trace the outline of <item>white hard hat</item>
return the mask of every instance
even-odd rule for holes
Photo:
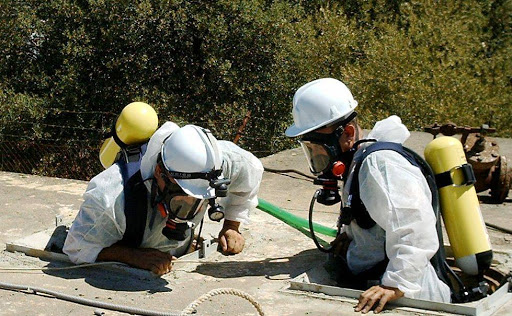
[[[220,176],[222,163],[220,150],[218,149],[216,140],[211,134],[209,130],[193,125],[187,125],[175,131],[164,141],[161,151],[161,156],[163,164],[179,185],[187,194],[199,199],[209,199],[215,197],[215,189],[210,186],[210,181],[209,177]]]
[[[293,99],[293,109],[292,111],[294,122],[286,131],[285,135],[289,137],[299,136],[332,123],[346,119],[353,113],[357,105],[357,101],[353,97],[349,89],[341,81],[331,78],[322,78],[308,83],[299,88],[296,92]]]
[[[173,122],[167,121],[152,135],[148,143],[147,147],[146,152],[142,158],[140,168],[142,179],[145,180],[153,177],[156,165],[161,152],[163,142],[167,138],[175,131],[179,129],[179,126]],[[150,185],[149,182],[145,184]]]

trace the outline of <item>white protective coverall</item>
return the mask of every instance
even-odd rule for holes
[[[63,250],[75,264],[95,262],[101,250],[114,244],[122,239],[126,228],[126,218],[124,212],[124,200],[122,176],[118,165],[114,164],[96,176],[91,180],[83,197],[84,201],[77,216],[69,230]],[[218,147],[222,152],[224,177],[231,179],[231,183],[228,187],[227,197],[218,199],[219,204],[223,206],[225,211],[225,219],[236,221],[243,223],[248,223],[250,210],[258,205],[257,195],[263,172],[263,167],[260,161],[253,155],[229,141],[218,141]],[[179,128],[175,123],[167,122],[159,128],[151,138],[148,144],[147,150],[141,161],[141,174],[148,189],[148,214],[141,248],[152,248],[178,256],[184,254],[190,240],[181,241],[170,240],[161,233],[167,219],[163,218],[156,209],[152,209],[150,203],[150,192],[154,171],[163,140],[174,131]],[[204,216],[204,212],[195,217],[193,221],[197,226]]]
[[[389,262],[382,278],[382,285],[397,288],[403,292],[405,297],[450,303],[450,288],[438,278],[430,260],[438,249],[439,245],[436,227],[436,219],[431,203],[431,193],[428,185],[419,168],[412,165],[399,153],[389,150],[382,150],[370,154],[362,163],[359,174],[360,198],[376,225],[369,229],[363,229],[354,221],[342,228],[352,240],[347,253],[347,264],[354,274],[360,273],[383,260],[387,254]],[[398,143],[402,143],[411,135],[398,116],[392,116],[377,123],[367,138]],[[343,199],[347,201],[354,165],[352,164],[347,182],[344,186]],[[362,154],[362,150],[357,150],[355,157]],[[372,143],[364,143],[361,147],[368,146]]]

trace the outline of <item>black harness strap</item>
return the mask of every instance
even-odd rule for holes
[[[345,224],[349,224],[352,220],[356,220],[357,223],[361,228],[366,229],[372,228],[376,223],[370,216],[366,208],[360,198],[359,173],[362,163],[370,154],[380,150],[392,150],[399,153],[413,165],[420,168],[415,159],[407,152],[406,152],[401,144],[389,142],[377,142],[362,150],[362,154],[356,157],[354,170],[349,193],[350,205],[342,209],[341,223]]]
[[[454,184],[451,173],[455,169],[460,169],[464,178],[464,182],[459,185],[470,185],[475,183],[476,179],[471,165],[466,163],[453,169],[437,174],[435,176],[436,183],[438,188],[440,188]]]
[[[140,168],[141,159],[147,149],[147,143],[141,146],[124,148],[122,154],[118,162],[121,172],[123,180],[125,209],[124,210],[126,221],[126,230],[120,243],[127,246],[134,247],[139,247],[142,242],[146,223],[148,202],[147,197],[148,192],[141,175]]]

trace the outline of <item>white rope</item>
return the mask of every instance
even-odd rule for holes
[[[209,291],[208,293],[204,294],[190,304],[182,311],[182,315],[187,315],[195,313],[198,306],[207,300],[208,300],[214,296],[222,294],[232,295],[241,297],[247,300],[255,307],[259,314],[259,315],[264,316],[264,313],[262,307],[253,297],[246,293],[237,289],[229,288],[220,288]]]

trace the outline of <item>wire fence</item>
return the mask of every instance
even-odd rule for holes
[[[0,141],[0,170],[12,172],[75,179],[88,180],[103,170],[97,155],[99,148],[89,145],[60,144],[42,143],[38,141],[18,139]]]
[[[67,124],[31,122],[22,121],[10,123],[9,130],[17,132],[6,133],[0,125],[0,170],[4,171],[45,176],[85,180],[89,180],[103,170],[99,158],[99,151],[105,132],[111,124],[113,114],[105,111],[105,115],[110,118],[104,122],[104,126],[99,128],[84,126],[72,126]],[[277,127],[273,130],[267,132],[267,136],[258,134],[255,130],[258,124],[263,118],[245,116],[235,119],[231,122],[209,122],[205,121],[187,122],[212,129],[218,131],[222,131],[223,135],[215,135],[220,139],[232,140],[237,139],[240,147],[249,150],[258,157],[263,157],[276,152],[282,149],[283,132]],[[76,137],[52,138],[34,137],[35,130],[52,130],[51,135],[59,135],[59,130]],[[182,127],[186,122],[177,122]],[[76,112],[77,116],[84,113]]]

